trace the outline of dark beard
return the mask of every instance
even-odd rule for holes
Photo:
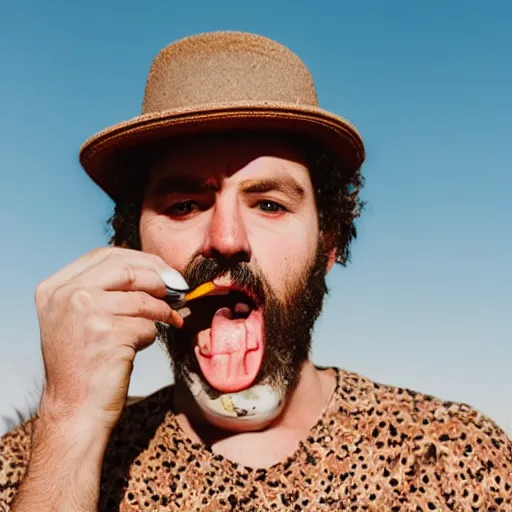
[[[285,292],[285,299],[279,300],[268,284],[260,271],[254,270],[246,263],[224,263],[216,259],[194,258],[183,274],[192,289],[203,283],[228,274],[232,282],[248,290],[261,301],[264,323],[265,351],[262,365],[253,386],[264,381],[274,386],[284,387],[288,392],[297,386],[302,365],[309,357],[311,348],[312,329],[321,312],[327,289],[325,280],[326,270],[326,257],[324,251],[319,249],[314,262]],[[193,341],[195,333],[210,326],[212,318],[204,316],[201,322],[199,313],[194,320],[194,309],[185,323],[184,329],[177,329],[171,326],[158,325],[159,338],[164,345],[170,357],[176,381],[186,381],[189,371],[201,376],[201,372],[193,348]],[[203,379],[203,387],[211,398],[215,398],[221,394]]]

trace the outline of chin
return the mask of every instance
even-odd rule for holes
[[[266,428],[276,420],[282,412],[286,401],[286,392],[284,388],[272,386],[267,383],[256,384],[236,392],[222,393],[214,398],[210,397],[205,388],[202,377],[194,373],[189,373],[186,380],[188,386],[205,419],[212,425],[223,430],[233,432],[245,432],[262,430]]]
[[[212,282],[215,286],[212,293],[187,302],[188,313],[180,329],[163,329],[162,334],[173,365],[175,378],[187,386],[205,420],[219,429],[235,432],[255,431],[267,428],[281,416],[289,394],[297,384],[302,363],[307,359],[311,340],[311,328],[320,310],[325,287],[322,283],[315,284],[319,274],[312,271],[295,290],[288,290],[286,303],[280,299],[245,265],[223,273],[223,277],[217,279],[203,271],[188,281],[194,283]],[[222,274],[214,266],[215,273]]]

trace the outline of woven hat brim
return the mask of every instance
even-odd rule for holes
[[[332,152],[344,172],[349,174],[357,171],[361,166],[365,158],[364,145],[358,132],[348,121],[321,108],[268,102],[256,104],[252,102],[240,102],[234,105],[207,105],[193,109],[171,110],[150,114],[144,114],[105,129],[87,140],[80,149],[80,162],[91,178],[115,201],[122,197],[123,190],[141,165],[141,157],[147,157],[153,146],[167,139],[180,136],[230,131],[264,130],[282,132],[305,136],[315,140]]]

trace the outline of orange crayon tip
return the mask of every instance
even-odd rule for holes
[[[212,282],[206,282],[196,288],[190,292],[185,295],[185,302],[199,298],[209,294],[220,289]]]

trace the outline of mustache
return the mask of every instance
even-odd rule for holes
[[[263,302],[266,294],[266,285],[261,273],[254,269],[247,263],[243,262],[223,261],[213,258],[206,258],[200,256],[193,258],[185,270],[184,276],[191,289],[193,289],[206,282],[212,281],[218,278],[227,277],[231,283],[252,294],[258,301]]]

